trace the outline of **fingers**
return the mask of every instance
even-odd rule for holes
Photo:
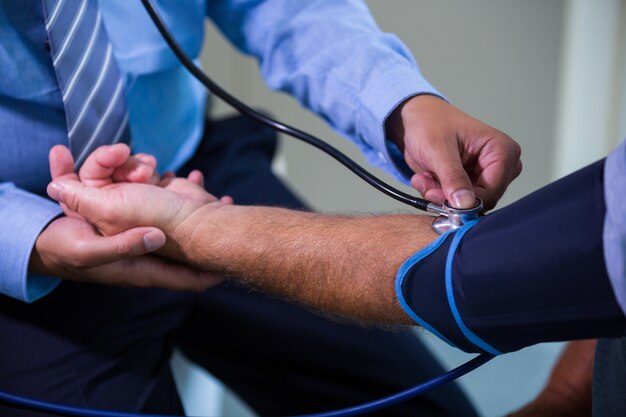
[[[157,165],[157,163],[156,158],[152,155],[143,153],[139,153],[134,155],[133,156],[145,164],[153,168],[154,169],[156,169]]]
[[[155,256],[147,255],[126,261],[124,265],[124,275],[128,278],[132,277],[132,281],[124,284],[129,286],[152,288],[154,287],[178,291],[191,291],[198,292],[203,291],[222,282],[223,278],[218,275],[202,271],[198,271],[184,265]]]
[[[187,291],[200,292],[219,284],[224,280],[221,276],[207,272],[199,271],[181,264],[154,255],[145,255],[139,257],[110,263],[84,270],[75,278],[84,281],[95,282],[108,285],[143,288],[158,288],[175,291]]]
[[[189,173],[188,177],[188,180],[201,187],[204,188],[204,178],[202,172],[198,170],[194,170]]]
[[[128,162],[130,155],[130,148],[125,144],[110,145],[102,146],[93,151],[82,166],[79,172],[79,176],[82,182],[87,186],[100,187],[111,184],[114,181],[112,177],[117,168],[122,166]]]
[[[130,182],[156,185],[161,180],[156,169],[156,160],[152,155],[144,154],[137,154],[132,156],[121,166],[116,169],[112,176],[113,182]]]
[[[424,196],[429,191],[435,189],[441,189],[440,185],[431,173],[427,172],[423,172],[415,175],[411,179],[411,185],[417,190]],[[441,198],[443,198],[443,192],[441,192]]]
[[[471,208],[475,206],[475,197],[473,189],[473,185],[461,161],[458,148],[442,142],[443,146],[432,153],[432,160],[433,172],[438,179],[443,193],[443,197],[448,201],[450,205],[456,208]],[[442,204],[444,201],[435,200],[436,203]]]
[[[49,155],[50,171],[53,180],[65,178],[78,178],[74,171],[74,160],[70,151],[66,146],[61,145],[57,145],[51,148]]]
[[[156,160],[152,155],[144,154],[130,155],[130,148],[124,144],[100,146],[87,159],[81,168],[79,174],[81,180],[86,186],[101,187],[116,182],[131,182],[155,184],[159,182],[160,178],[156,170]],[[75,178],[72,155],[68,148],[60,144],[51,149],[49,157],[52,180],[64,178]]]
[[[79,176],[82,182],[89,186],[100,187],[116,182],[130,182],[156,184],[161,179],[156,171],[156,160],[153,156],[146,154],[138,154],[131,156],[129,147],[124,144],[116,144],[98,147],[87,159],[80,170]]]
[[[50,198],[60,203],[66,209],[88,218],[93,208],[97,208],[105,203],[105,197],[98,188],[87,187],[77,179],[61,179],[50,183],[47,188],[47,192]]]
[[[224,196],[219,199],[220,201],[221,202],[228,205],[233,205],[234,203],[234,199],[230,196]]]
[[[473,180],[473,193],[483,201],[485,210],[493,209],[512,181],[519,176],[522,170],[522,163],[519,157],[519,152],[514,149],[510,150],[497,149],[497,151],[484,149],[478,157],[478,161],[472,166],[466,168]],[[411,185],[420,192],[423,198],[441,205],[443,200],[447,199],[442,186],[434,175],[428,172],[421,172],[411,177]]]
[[[141,227],[128,230],[113,236],[103,236],[95,235],[88,239],[84,239],[79,246],[80,247],[78,256],[82,258],[84,266],[96,266],[121,260],[122,259],[138,257],[154,251],[160,248],[165,244],[166,240],[165,234],[160,229],[149,227]]]
[[[483,199],[486,207],[492,207],[502,195],[509,184],[521,171],[519,160],[519,147],[516,142],[505,134],[469,116],[442,100],[427,96],[417,96],[404,103],[400,111],[401,118],[391,122],[398,124],[400,119],[402,129],[398,131],[402,136],[405,158],[408,165],[416,174],[412,179],[412,185],[426,198],[440,205],[445,198],[453,206],[459,208],[472,208],[475,204],[475,193]]]
[[[411,179],[411,185],[420,192],[422,198],[440,205],[442,205],[445,198],[441,185],[439,184],[433,174],[426,172],[415,174]]]
[[[30,263],[39,273],[59,276],[67,279],[130,287],[156,287],[174,290],[200,291],[222,282],[222,277],[202,272],[169,260],[148,254],[165,244],[165,236],[159,229],[148,227],[135,228],[114,236],[106,237],[98,235],[92,227],[84,221],[62,217],[53,221],[46,227],[37,240]]]
[[[78,180],[78,178],[74,171],[74,161],[70,151],[68,148],[62,145],[56,145],[50,150],[49,157],[51,176],[53,180],[68,179]],[[81,219],[82,217],[68,208],[65,204],[60,204],[66,216]]]
[[[475,186],[476,194],[483,200],[485,208],[489,209],[493,208],[505,192],[511,182],[520,175],[522,168],[522,163],[520,159],[521,153],[519,146],[516,142],[507,137],[493,139],[490,144],[484,148],[476,164],[475,170],[478,175],[475,181]]]

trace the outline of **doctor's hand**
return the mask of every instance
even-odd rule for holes
[[[60,277],[66,279],[122,286],[145,287],[155,287],[176,290],[200,291],[221,282],[219,278],[149,253],[161,248],[166,242],[165,234],[159,228],[139,226],[117,231],[105,236],[75,211],[64,205],[67,217],[58,218],[51,222],[38,237],[30,259],[29,270],[35,273]],[[96,187],[104,187],[118,181],[133,181],[149,184],[162,181],[155,172],[156,162],[153,157],[146,155],[130,156],[130,151],[126,145],[114,145],[99,148],[87,159],[79,174],[84,183]],[[68,149],[58,145],[50,151],[50,165],[53,178],[79,181],[79,176],[73,172],[73,159]],[[194,174],[197,182],[198,175]]]
[[[150,227],[138,227],[110,236],[103,236],[84,220],[70,217],[61,217],[52,221],[39,236],[31,254],[28,271],[41,275],[54,276],[67,280],[127,287],[159,288],[186,291],[202,291],[221,282],[221,278],[207,273],[198,271],[173,261],[150,254],[164,245],[166,238],[160,230]]]
[[[520,147],[514,140],[505,134],[469,116],[438,97],[427,95],[419,95],[409,99],[395,109],[388,119],[386,127],[387,134],[400,148],[408,165],[414,173],[410,183],[427,199],[441,205],[446,198],[453,207],[463,208],[474,207],[475,197],[482,198],[486,209],[493,208],[508,186],[521,172]]]

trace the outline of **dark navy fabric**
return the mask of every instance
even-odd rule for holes
[[[605,267],[602,242],[602,235],[605,211],[603,183],[603,161],[599,161],[535,192],[513,204],[486,216],[466,234],[458,246],[451,269],[454,300],[464,323],[476,335],[501,352],[508,352],[541,342],[623,336],[626,332],[626,320],[616,301]],[[440,248],[409,271],[403,283],[403,294],[410,308],[420,317],[432,325],[452,342],[466,351],[483,352],[462,334],[452,316],[444,288],[445,262],[453,238],[449,237]]]
[[[45,400],[97,408],[154,413],[183,414],[170,371],[169,360],[174,346],[226,383],[261,415],[276,416],[315,412],[352,405],[397,392],[441,373],[443,369],[412,331],[386,331],[330,321],[292,303],[288,303],[228,283],[199,294],[111,287],[64,281],[52,294],[31,305],[3,296],[0,300],[0,389]],[[270,172],[271,161],[276,144],[274,133],[241,117],[207,125],[205,138],[195,157],[184,167],[180,175],[199,168],[206,174],[206,188],[217,195],[232,195],[238,204],[261,204],[303,208],[303,204]],[[456,385],[450,384],[379,414],[386,416],[445,416],[476,417],[475,411]],[[0,405],[0,417],[42,417],[42,413],[14,409]]]
[[[452,312],[446,299],[445,274],[446,259],[454,234],[448,234],[441,246],[422,261],[414,265],[407,273],[402,284],[402,293],[406,302],[413,312],[432,327],[438,333],[445,337],[449,343],[458,348],[468,352],[476,349],[472,343],[464,337],[462,332],[456,325]]]
[[[624,388],[626,381],[626,338],[615,338],[613,339],[599,339],[597,342],[593,372],[592,397],[592,413],[593,417],[601,417],[626,416],[626,391]]]

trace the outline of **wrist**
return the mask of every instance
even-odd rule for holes
[[[65,217],[60,217],[52,220],[41,232],[34,243],[29,259],[28,268],[28,272],[39,275],[54,276],[60,276],[62,268],[60,260],[51,249],[55,248],[57,245],[51,244],[51,240],[49,234],[54,233],[49,230],[56,228],[56,222]]]
[[[386,120],[385,127],[386,137],[394,142],[402,152],[404,151],[405,141],[404,140],[407,128],[410,124],[415,122],[416,115],[423,115],[427,114],[427,110],[435,106],[447,105],[448,103],[442,98],[438,96],[429,94],[421,94],[411,97],[402,102],[394,109]]]
[[[161,253],[167,256],[201,268],[206,268],[215,263],[213,255],[215,251],[214,249],[226,244],[222,241],[229,235],[223,230],[231,224],[225,220],[232,217],[235,206],[216,201],[197,207],[183,216],[170,230],[166,231],[167,242]]]

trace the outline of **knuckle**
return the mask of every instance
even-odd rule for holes
[[[521,146],[515,141],[511,139],[513,143],[513,152],[516,160],[518,160],[521,158],[522,150]]]
[[[514,158],[516,160],[520,158],[521,156],[522,149],[518,142],[508,135],[503,133],[502,135],[503,135],[506,140],[506,142],[505,142],[508,146],[510,153]]]
[[[516,177],[520,175],[523,169],[523,165],[524,166],[521,160],[518,160],[518,161],[515,168],[514,175]]]
[[[71,255],[68,263],[70,267],[77,269],[84,269],[92,266],[92,262],[91,258],[89,254],[89,245],[85,240],[79,239],[74,241]]]

